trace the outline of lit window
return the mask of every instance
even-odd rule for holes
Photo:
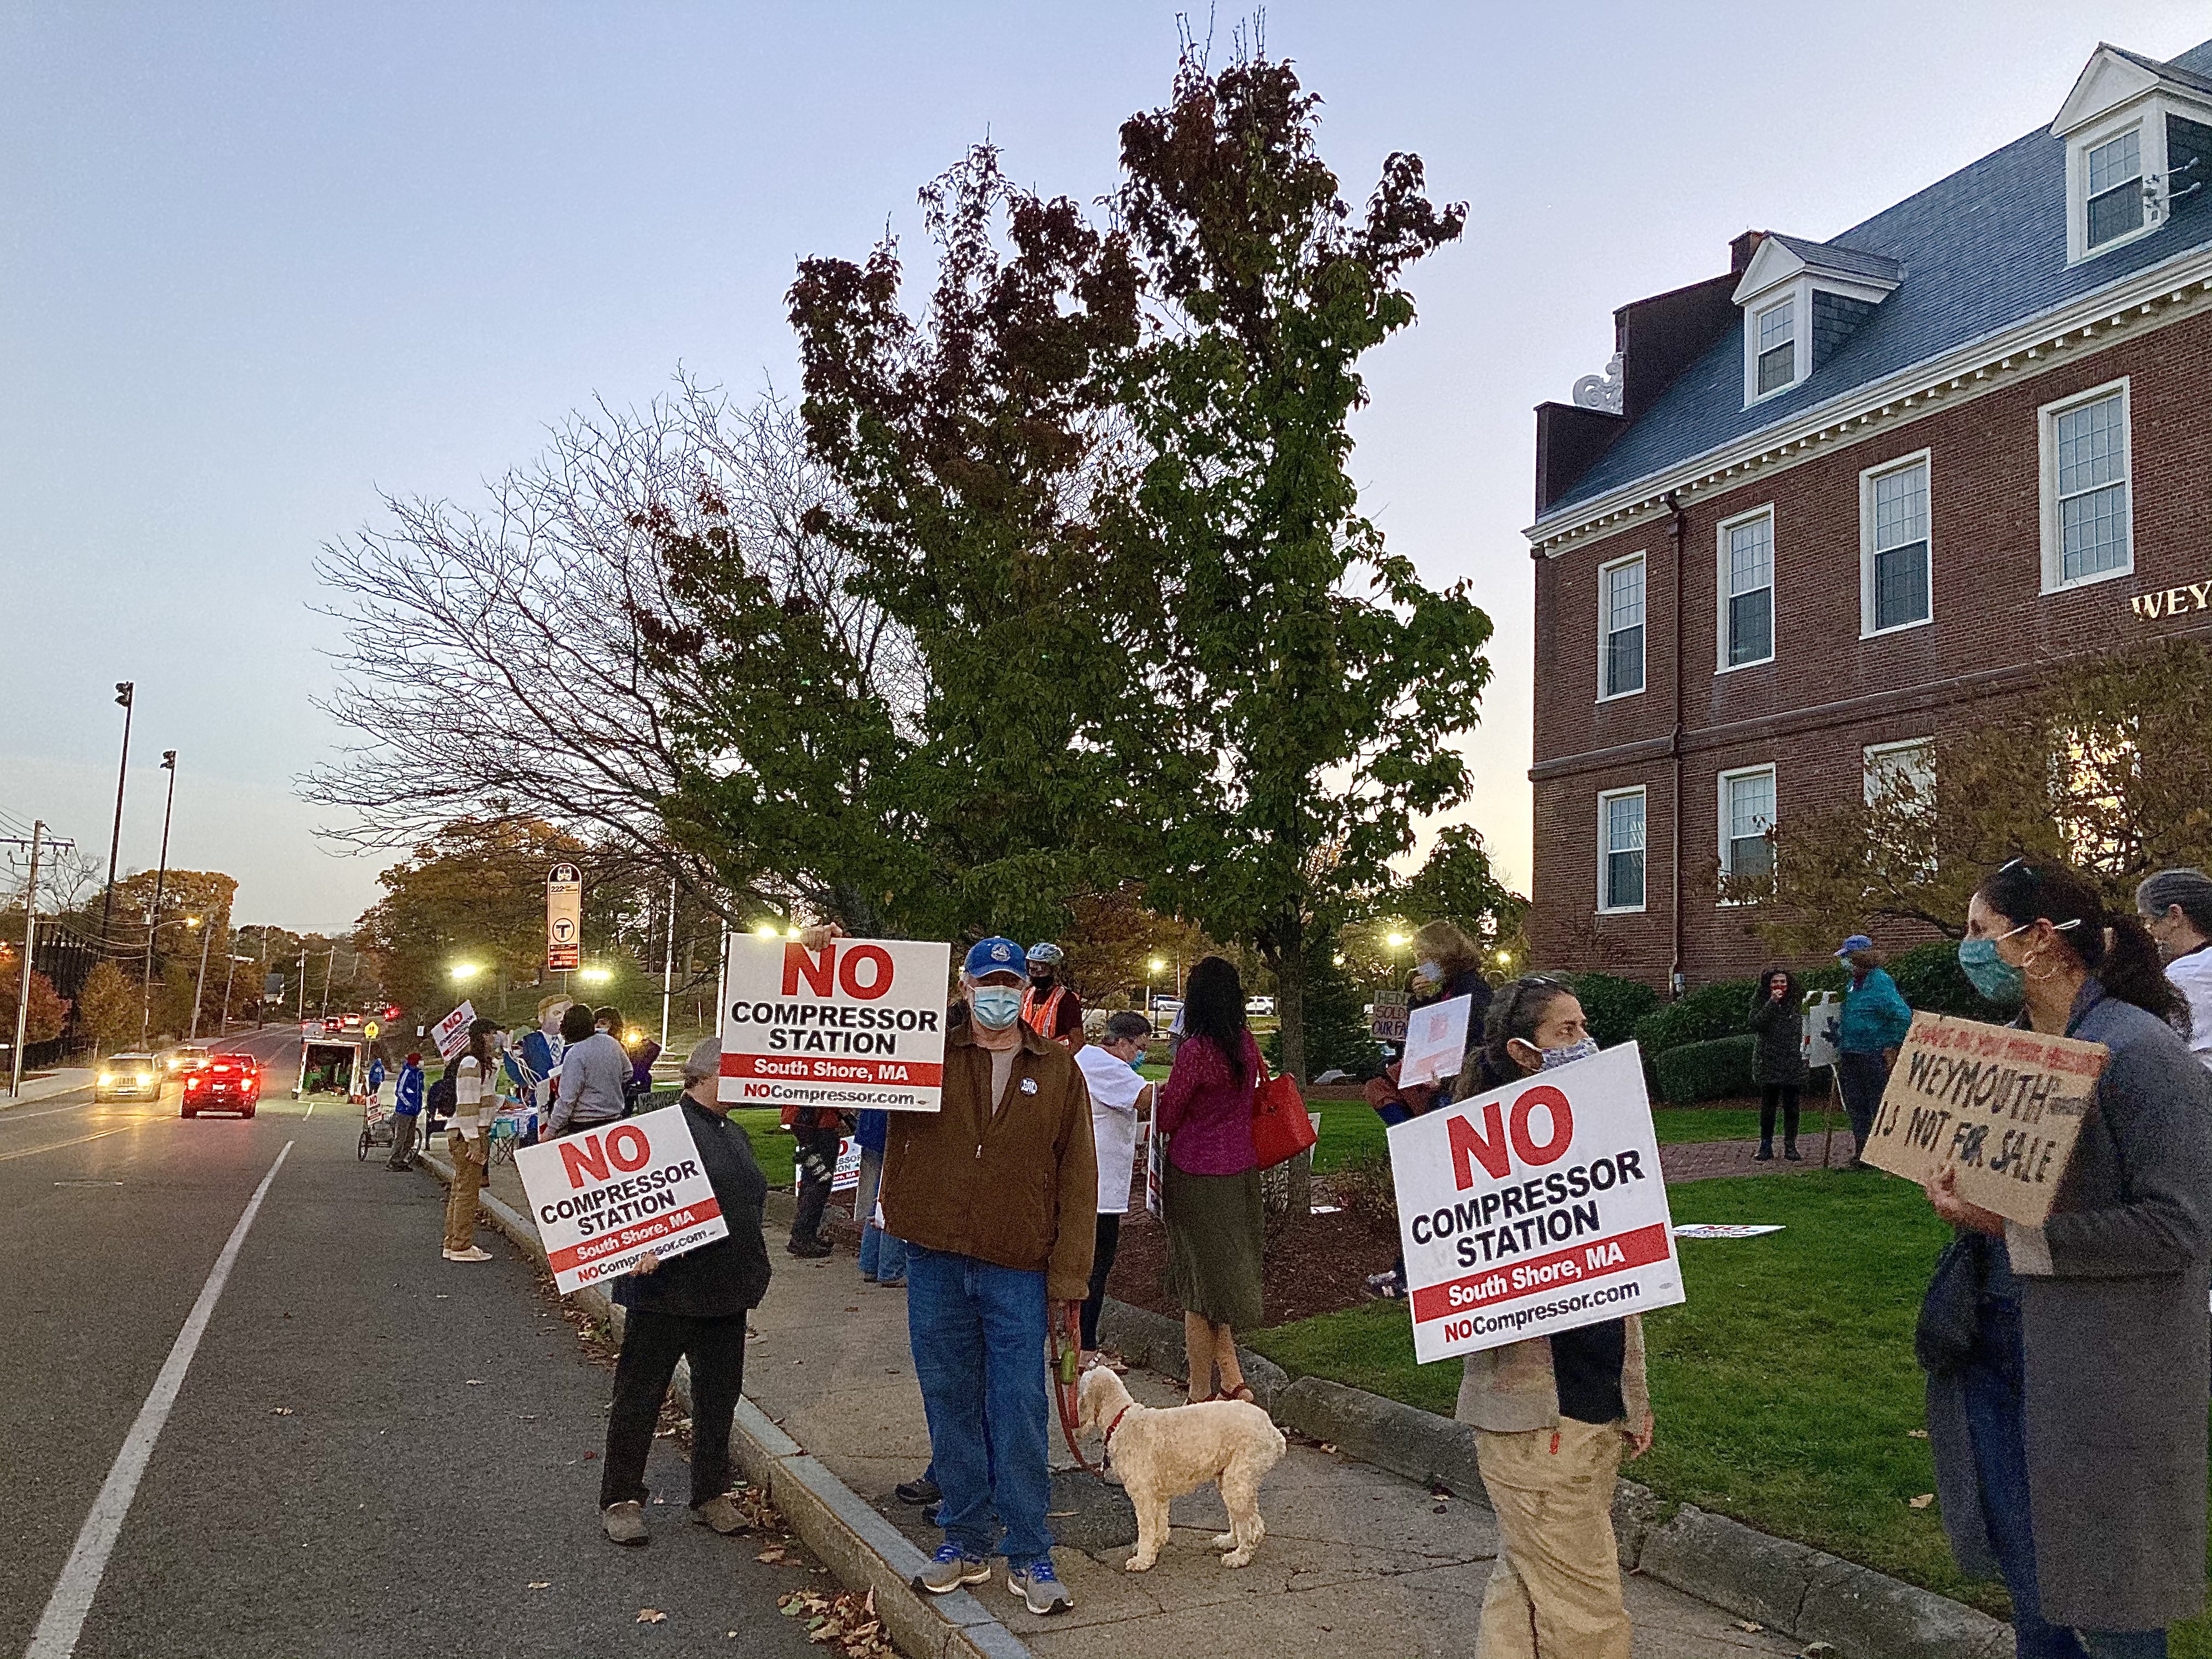
[[[1602,568],[1600,573],[1601,696],[1610,697],[1641,691],[1644,687],[1645,563],[1640,556]]]
[[[1755,390],[1758,396],[1786,387],[1796,380],[1796,354],[1795,298],[1784,300],[1759,313],[1756,317],[1757,343]]]
[[[2144,218],[2140,130],[2139,126],[2087,150],[2087,246],[2091,251],[2142,228]]]
[[[1899,466],[1863,475],[1863,632],[1877,633],[1923,622],[1929,619],[1929,468],[1924,455]]]
[[[1722,526],[1721,591],[1723,598],[1721,667],[1729,668],[1766,661],[1774,657],[1773,520],[1771,512],[1765,512]]]
[[[2048,591],[2128,571],[2132,564],[2129,481],[2129,419],[2127,387],[2124,383],[2043,410],[2045,588]]]
[[[1641,910],[1645,905],[1645,793],[1639,788],[1601,795],[1599,799],[1601,844],[1600,908],[1606,911]]]
[[[1773,866],[1772,843],[1766,838],[1775,815],[1775,771],[1770,767],[1722,775],[1720,807],[1722,834],[1720,853],[1723,875],[1739,880],[1757,879],[1771,875]]]

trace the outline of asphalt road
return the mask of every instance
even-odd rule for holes
[[[179,1118],[173,1089],[157,1108],[64,1097],[0,1114],[0,1234],[14,1304],[0,1354],[0,1465],[10,1474],[0,1532],[0,1655],[26,1653],[112,1470],[255,1191],[279,1162],[125,1514],[73,1651],[85,1659],[253,1656],[819,1655],[775,1601],[787,1589],[836,1587],[830,1578],[756,1562],[759,1541],[720,1539],[688,1519],[686,1474],[671,1443],[655,1445],[649,1547],[617,1549],[598,1532],[597,1493],[609,1368],[586,1353],[531,1266],[487,1227],[479,1234],[495,1261],[463,1266],[440,1258],[442,1189],[434,1178],[356,1159],[358,1117],[328,1103],[292,1103],[283,1072],[255,1120]],[[293,1033],[231,1039],[273,1060],[295,1049]]]

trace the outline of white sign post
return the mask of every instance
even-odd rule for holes
[[[1408,1018],[1399,1081],[1401,1086],[1442,1081],[1456,1077],[1464,1059],[1471,1009],[1471,997],[1463,995],[1413,1010]]]
[[[434,1026],[432,1035],[441,1059],[450,1059],[466,1046],[468,1029],[477,1018],[471,1001],[465,1000]]]
[[[562,1294],[627,1273],[648,1251],[664,1259],[692,1250],[729,1233],[679,1105],[515,1151],[514,1161]]]
[[[1639,1053],[1632,1042],[1395,1126],[1388,1132],[1419,1361],[1428,1362],[1680,1303],[1685,1297]]]
[[[933,1112],[939,1109],[951,955],[947,943],[836,939],[812,951],[797,942],[732,933],[725,963],[720,1100],[744,1105]]]

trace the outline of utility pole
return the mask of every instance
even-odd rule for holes
[[[299,968],[301,981],[297,1013],[299,1021],[305,1024],[305,998],[307,987],[308,953],[303,940],[300,958]]]
[[[241,957],[233,951],[228,951],[229,965],[227,973],[221,1014],[218,1040],[227,1036],[228,1005],[231,998],[236,965],[240,961],[252,959]],[[234,945],[235,940],[234,936],[229,942]],[[228,929],[228,916],[226,913],[226,927]]]
[[[678,885],[676,878],[671,878],[664,969],[664,985],[660,1043],[665,1054],[669,1036],[671,1000],[672,988],[673,938],[677,911]]]
[[[142,1049],[146,1044],[150,1022],[154,949],[166,887],[166,862],[173,802],[176,750],[164,751],[161,767],[169,774],[156,890],[148,923],[144,969],[142,978]]]
[[[135,690],[134,682],[116,683],[116,701],[125,711],[115,811],[112,828],[110,860],[104,896],[100,947],[103,957],[113,954],[109,930],[118,864],[120,824],[127,771],[131,730]]]
[[[35,935],[35,910],[38,890],[38,877],[44,826],[42,821],[35,821],[30,847],[30,869],[26,896],[26,919],[19,988],[18,1012],[11,1054],[10,1098],[20,1097]]]
[[[196,984],[192,1014],[188,1041],[196,1042],[200,1016],[200,1003],[204,993],[206,968],[214,922],[210,920],[203,926],[203,947]],[[228,913],[227,908],[223,914],[223,925],[226,934],[226,951],[229,951]]]
[[[334,945],[326,957],[325,984],[324,989],[319,1018],[327,1021],[328,1004],[334,968],[334,960],[338,948]]]

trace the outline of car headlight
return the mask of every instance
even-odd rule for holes
[[[143,1087],[152,1083],[155,1080],[151,1073],[138,1073],[135,1081]]]
[[[105,1087],[112,1086],[116,1081],[115,1076],[111,1073],[103,1073],[99,1076],[98,1080],[100,1086]]]

